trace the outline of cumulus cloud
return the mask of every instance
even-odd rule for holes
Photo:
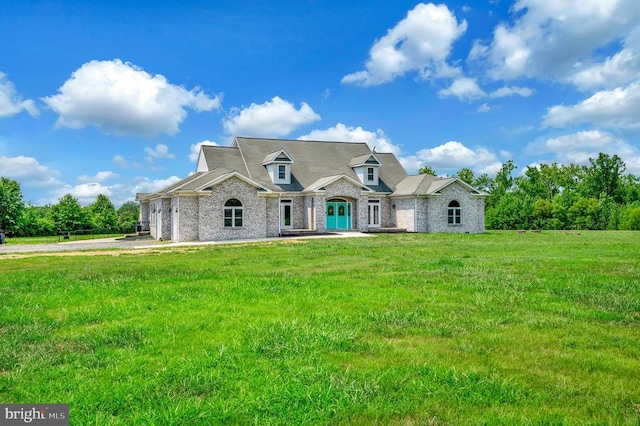
[[[12,157],[0,156],[0,175],[17,181],[22,185],[32,187],[49,188],[61,185],[63,183],[58,179],[61,175],[60,171],[43,166],[36,158],[23,156]]]
[[[589,66],[576,73],[570,77],[572,83],[582,90],[587,90],[597,88],[610,88],[620,84],[624,84],[632,80],[640,77],[640,52],[632,49],[624,49],[614,55],[609,57],[602,63]]]
[[[312,140],[350,142],[365,142],[371,149],[375,148],[377,152],[390,152],[398,155],[401,149],[391,141],[384,133],[382,129],[377,129],[375,132],[366,130],[359,126],[357,127],[347,126],[340,122],[336,126],[323,130],[314,130],[308,134],[297,138],[303,140]]]
[[[248,107],[242,109],[234,108],[230,111],[228,117],[223,120],[223,126],[226,133],[230,135],[247,136],[276,137],[286,136],[299,127],[320,120],[320,116],[306,103],[302,102],[297,110],[293,104],[277,96],[262,104],[257,104],[253,103]]]
[[[36,117],[40,114],[32,99],[25,100],[18,94],[12,82],[8,80],[6,74],[0,72],[0,117],[6,117],[15,115],[23,111],[28,112],[31,116]]]
[[[490,93],[490,98],[499,98],[512,96],[516,95],[518,96],[527,97],[531,96],[535,91],[527,87],[509,86],[511,87],[505,86]]]
[[[623,80],[638,72],[638,64],[634,53],[611,57],[607,66],[603,64],[599,54],[603,48],[610,48],[612,43],[631,36],[640,18],[640,3],[636,0],[584,0],[577,2],[573,0],[517,0],[510,9],[514,20],[510,23],[502,23],[494,29],[493,40],[488,44],[477,40],[469,55],[469,59],[486,62],[490,76],[496,79],[513,79],[522,77],[547,78],[571,81],[583,86],[592,84],[586,82],[589,75],[628,75]]]
[[[446,61],[451,51],[452,45],[466,30],[468,24],[464,20],[459,23],[454,15],[444,4],[438,5],[421,3],[408,12],[407,16],[381,38],[375,41],[369,52],[369,58],[365,64],[365,69],[342,77],[342,83],[351,83],[366,86],[378,85],[389,82],[400,76],[412,71],[418,72],[422,78],[428,78],[433,75],[451,74],[452,70]]]
[[[169,147],[164,144],[158,144],[153,148],[147,147],[143,148],[148,155],[147,159],[174,159],[175,155],[169,152]]]
[[[558,105],[550,108],[544,118],[543,127],[564,127],[579,124],[589,123],[604,127],[634,130],[640,129],[640,81],[637,81],[624,88],[618,88],[600,91],[578,104],[571,106]]]
[[[491,107],[486,103],[483,103],[479,108],[478,106],[477,112],[482,113],[487,113],[491,111]]]
[[[475,78],[463,77],[461,76],[454,79],[454,80],[450,87],[439,91],[438,94],[440,98],[452,96],[462,100],[474,100],[488,97],[493,98],[499,98],[513,96],[515,95],[525,97],[531,96],[534,92],[532,89],[526,87],[510,86],[506,86],[498,89],[488,94],[477,84],[477,79]]]
[[[618,155],[627,165],[628,171],[635,173],[640,172],[640,150],[633,146],[623,139],[609,133],[598,130],[589,130],[547,139],[544,143],[542,149],[553,154],[557,162],[566,164],[570,163],[582,165],[589,165],[589,158],[597,158],[599,153],[606,153],[612,155]],[[539,151],[539,147],[534,148]]]
[[[174,175],[168,178],[164,179],[157,179],[153,180],[146,177],[139,177],[135,179],[132,184],[132,193],[152,193],[178,182],[182,179]]]
[[[454,96],[462,100],[471,100],[486,97],[487,95],[478,85],[475,78],[462,77],[455,79],[449,88],[441,90],[438,93],[439,97],[443,97]]]
[[[119,175],[113,172],[109,171],[101,171],[96,174],[91,176],[87,175],[82,175],[78,177],[78,181],[82,183],[103,183],[109,180],[111,180],[119,177]]]
[[[425,165],[429,165],[438,170],[458,170],[465,167],[470,168],[479,172],[492,174],[500,168],[501,164],[496,155],[484,148],[470,149],[460,142],[456,141],[450,141],[433,148],[423,149],[418,152],[415,159],[419,168]]]
[[[162,133],[172,135],[179,131],[179,126],[187,116],[187,107],[198,112],[209,111],[220,108],[220,96],[211,97],[197,88],[191,90],[169,83],[165,77],[159,74],[153,75],[130,63],[124,63],[118,59],[110,61],[93,61],[83,64],[59,89],[59,94],[43,98],[44,102],[59,115],[56,127],[81,128],[87,126],[95,126],[107,133],[118,135],[126,135],[155,136]]]
[[[201,146],[217,146],[219,145],[215,142],[207,140],[200,142],[199,142],[195,144],[192,144],[190,148],[189,159],[190,162],[197,162],[199,155]]]

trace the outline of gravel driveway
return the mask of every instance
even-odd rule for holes
[[[22,253],[45,252],[56,252],[85,250],[108,249],[132,249],[136,247],[158,244],[160,247],[163,243],[150,238],[127,238],[119,237],[117,238],[110,238],[87,240],[76,241],[46,244],[28,244],[20,245],[4,244],[0,245],[0,255],[7,253]]]
[[[21,253],[54,252],[108,249],[126,249],[173,247],[199,245],[244,243],[262,241],[289,240],[319,238],[341,238],[370,237],[374,235],[351,231],[349,232],[339,232],[328,234],[292,237],[275,237],[250,240],[242,240],[199,242],[172,243],[169,241],[159,241],[149,237],[124,237],[74,241],[49,244],[14,245],[8,244],[0,245],[0,260],[3,254]]]

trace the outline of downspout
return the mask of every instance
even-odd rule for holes
[[[281,230],[281,195],[279,195],[278,200],[278,205],[277,209],[278,213],[278,235],[282,237]]]
[[[179,242],[181,238],[180,231],[180,215],[181,211],[179,207],[180,203],[180,197],[177,197],[176,210],[176,242]]]
[[[416,196],[414,199],[414,232],[418,232],[417,229],[417,222],[418,210],[418,206],[417,199],[418,201],[418,197],[416,194]]]

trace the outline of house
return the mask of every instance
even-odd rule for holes
[[[289,140],[236,137],[231,147],[201,146],[195,173],[176,183],[151,194],[138,194],[141,222],[147,222],[151,235],[157,239],[179,241],[214,241],[274,237],[293,232],[308,232],[323,233],[335,230],[357,230],[363,232],[394,230],[417,232],[479,233],[484,232],[484,198],[488,195],[455,178],[440,178],[429,175],[409,176],[393,154],[374,152],[364,143]]]

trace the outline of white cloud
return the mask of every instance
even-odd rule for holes
[[[462,77],[457,77],[448,89],[443,89],[438,92],[439,97],[455,96],[461,100],[471,100],[484,98],[488,97],[493,98],[501,98],[516,95],[524,97],[530,97],[534,92],[532,89],[524,87],[512,86],[506,86],[498,89],[488,94],[478,86],[476,78]]]
[[[417,154],[416,162],[420,167],[428,165],[438,170],[457,170],[466,167],[476,170],[482,173],[495,169],[496,164],[501,164],[498,160],[495,154],[483,148],[479,148],[472,150],[461,143],[456,141],[449,141],[439,146],[432,148],[420,150]]]
[[[498,98],[511,96],[516,95],[524,97],[530,97],[534,92],[534,90],[525,87],[511,86],[509,87],[505,86],[490,93],[490,98]]]
[[[618,88],[598,92],[589,98],[578,104],[571,106],[560,105],[549,108],[543,122],[544,127],[564,127],[576,124],[591,123],[605,127],[636,130],[640,129],[640,79],[625,88]]]
[[[23,111],[27,111],[31,116],[36,117],[40,114],[33,100],[29,99],[24,101],[21,96],[16,92],[14,85],[7,77],[4,73],[0,72],[0,117],[6,117],[15,115]]]
[[[149,155],[148,159],[174,159],[175,155],[169,152],[169,147],[164,144],[157,144],[154,148],[146,147],[144,148],[145,152]]]
[[[635,173],[640,173],[640,150],[633,146],[623,139],[615,136],[609,133],[598,130],[588,130],[548,139],[544,144],[543,149],[553,154],[558,163],[588,165],[590,158],[597,158],[599,153],[606,153],[612,155],[618,155],[627,165],[628,171]]]
[[[377,85],[389,82],[411,71],[416,71],[424,78],[450,73],[451,69],[446,62],[451,50],[453,42],[465,32],[467,27],[466,20],[459,23],[454,15],[444,4],[438,5],[421,3],[408,12],[406,17],[380,39],[375,41],[370,50],[369,58],[365,64],[365,69],[342,77],[342,83],[352,83],[366,86]]]
[[[614,87],[620,84],[624,84],[632,80],[640,77],[640,53],[631,49],[624,49],[599,64],[595,64],[583,69],[570,77],[572,83],[582,90],[586,90],[603,87],[606,88]]]
[[[461,77],[454,80],[454,81],[448,89],[443,89],[438,92],[439,97],[455,96],[462,100],[470,100],[482,98],[488,95],[478,86],[475,78]]]
[[[276,96],[270,101],[260,104],[252,103],[249,107],[241,109],[237,108],[233,108],[230,112],[227,118],[223,120],[223,126],[226,133],[230,135],[245,136],[278,137],[286,136],[294,130],[303,125],[311,123],[320,120],[320,116],[306,103],[302,102],[299,109],[296,109],[294,105]]]
[[[62,174],[58,171],[47,167],[40,164],[36,158],[23,156],[13,157],[0,156],[0,175],[17,181],[22,185],[32,187],[49,188],[61,185],[63,183],[58,179]]]
[[[483,103],[479,108],[478,106],[477,112],[483,113],[487,113],[491,111],[491,108],[487,103]]]
[[[109,171],[100,171],[95,175],[91,176],[87,175],[82,175],[78,177],[78,181],[82,183],[100,183],[117,178],[119,175],[113,172]]]
[[[390,152],[398,155],[400,152],[400,147],[393,144],[389,138],[384,134],[383,130],[379,129],[374,132],[366,130],[359,126],[357,127],[347,126],[340,122],[336,126],[323,130],[314,130],[308,134],[297,138],[303,140],[328,141],[351,142],[365,142],[371,149],[375,149],[378,152]]]
[[[112,160],[113,162],[121,168],[125,169],[129,166],[129,162],[123,156],[119,155],[115,155]]]
[[[182,179],[176,176],[172,176],[165,179],[159,179],[153,180],[146,177],[139,177],[134,179],[131,194],[142,193],[152,193],[178,182]]]
[[[200,142],[199,142],[195,144],[192,144],[190,148],[189,159],[190,162],[197,162],[199,155],[201,146],[217,146],[219,145],[215,142],[207,140]]]
[[[636,0],[577,0],[517,0],[511,8],[513,23],[502,23],[495,28],[493,39],[489,45],[477,41],[469,55],[470,60],[486,61],[490,76],[496,79],[513,79],[523,77],[537,77],[558,79],[564,81],[573,81],[580,85],[590,85],[585,82],[589,74],[597,74],[597,68],[592,68],[602,60],[598,55],[602,48],[611,48],[611,43],[628,38],[640,19],[640,3]],[[634,74],[638,72],[638,64],[636,60],[628,61],[621,57],[611,60],[606,74],[611,74],[612,68],[617,69],[613,74]],[[592,69],[581,77],[573,77],[588,69]]]
[[[135,65],[117,59],[110,61],[92,61],[84,64],[74,72],[59,90],[58,94],[44,98],[44,102],[59,115],[56,127],[81,128],[91,124],[105,132],[120,135],[156,136],[161,133],[172,135],[179,131],[179,126],[187,116],[186,108],[190,108],[198,112],[214,110],[220,108],[220,96],[211,97],[197,88],[190,90],[171,84],[161,75],[151,75]]]

